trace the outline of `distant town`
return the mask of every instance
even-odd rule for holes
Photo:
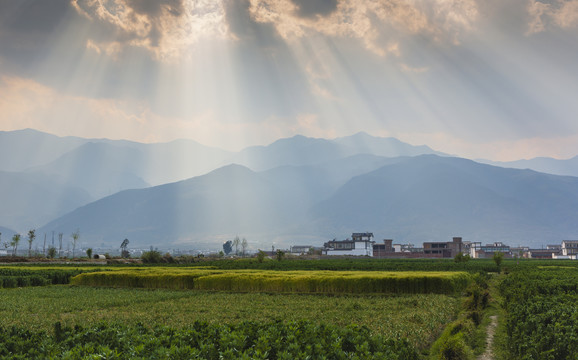
[[[314,251],[319,252],[324,255],[345,256],[365,256],[377,258],[452,258],[459,254],[468,255],[472,258],[492,258],[495,253],[501,253],[507,258],[552,259],[567,259],[576,260],[578,253],[578,240],[564,240],[559,244],[547,245],[545,249],[533,249],[524,246],[518,247],[512,247],[501,242],[496,242],[489,244],[484,244],[477,242],[463,241],[462,237],[453,237],[452,241],[442,242],[424,242],[422,247],[417,247],[412,244],[396,244],[393,239],[385,239],[375,242],[373,233],[353,233],[350,239],[340,240],[333,240],[326,242],[322,248],[318,248],[306,245],[292,246],[289,252],[293,254],[303,254]]]
[[[460,237],[453,237],[449,242],[423,242],[421,248],[410,243],[403,244],[397,243],[392,239],[375,240],[373,233],[369,232],[362,233],[352,233],[351,237],[344,240],[333,239],[324,243],[322,247],[311,245],[293,245],[287,249],[275,249],[264,251],[268,256],[275,256],[277,250],[281,250],[289,256],[315,255],[320,256],[357,256],[362,257],[402,259],[421,258],[453,258],[460,254],[475,259],[492,258],[495,253],[500,253],[506,258],[578,260],[578,240],[562,240],[560,244],[550,244],[536,250],[526,246],[513,247],[501,242],[488,243],[465,241]],[[6,246],[0,250],[0,257],[13,255],[26,256],[48,256],[49,249],[53,248],[55,253],[49,257],[66,258],[85,257],[89,250],[92,258],[104,260],[111,257],[138,258],[143,254],[153,250],[175,256],[253,256],[260,250],[248,249],[246,243],[240,248],[236,248],[233,252],[231,244],[228,251],[177,249],[161,249],[153,247],[143,249],[137,248],[128,248],[128,239],[125,239],[119,248],[103,247],[86,248],[80,247],[71,249],[69,243],[65,248],[61,246],[57,249],[45,243],[43,249],[37,246],[33,249],[10,249]]]

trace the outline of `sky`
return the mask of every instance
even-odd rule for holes
[[[0,0],[0,131],[31,128],[59,135],[161,142],[184,138],[233,151],[299,134],[312,137],[335,138],[363,131],[375,136],[394,137],[414,145],[425,144],[437,150],[465,157],[506,161],[541,156],[565,159],[578,154],[578,0],[122,0]]]

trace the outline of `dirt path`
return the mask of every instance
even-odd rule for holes
[[[493,341],[494,336],[497,325],[497,315],[492,315],[494,316],[490,316],[491,322],[487,329],[487,334],[486,343],[487,345],[486,350],[483,354],[479,356],[477,360],[493,360],[493,355],[492,351]]]

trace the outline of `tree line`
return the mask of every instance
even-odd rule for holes
[[[44,235],[43,255],[44,255],[50,258],[58,257],[62,257],[63,247],[63,240],[64,234],[59,232],[58,237],[59,246],[58,251],[54,245],[52,245],[46,248],[46,232]],[[23,238],[21,234],[17,233],[12,236],[11,240],[2,242],[1,238],[2,234],[0,231],[0,244],[2,244],[7,253],[10,248],[14,258],[18,253],[18,248]],[[28,231],[26,240],[28,244],[28,257],[32,257],[32,245],[36,239],[36,229],[32,229]],[[76,249],[80,236],[79,230],[77,230],[70,235],[72,246],[72,257],[75,257],[76,253]],[[53,242],[54,244],[54,237]]]

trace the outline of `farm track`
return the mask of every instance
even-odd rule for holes
[[[479,356],[477,360],[492,360],[494,359],[493,354],[493,341],[495,333],[497,326],[497,317],[496,315],[492,315],[491,317],[490,315],[491,322],[487,329],[486,347],[486,351],[481,355]]]

